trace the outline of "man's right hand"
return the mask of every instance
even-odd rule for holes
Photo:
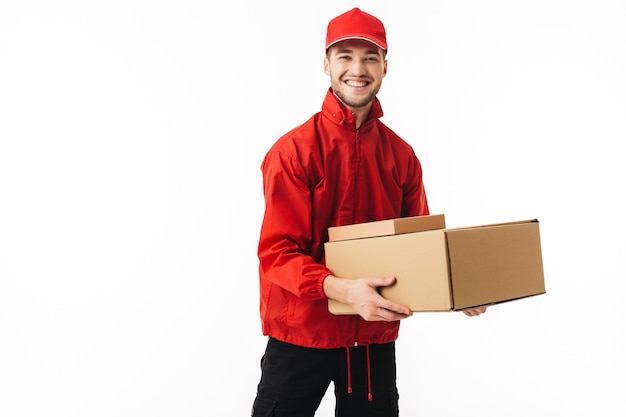
[[[349,305],[354,311],[367,321],[396,321],[409,317],[413,314],[408,307],[388,300],[381,296],[379,292],[379,288],[393,285],[395,282],[395,277],[381,278],[376,278],[344,279],[330,275],[325,278],[323,286],[324,291],[328,298],[336,300]]]

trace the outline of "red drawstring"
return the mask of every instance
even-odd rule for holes
[[[373,397],[371,387],[371,373],[370,360],[370,356],[369,343],[366,346],[366,354],[368,386],[368,401],[372,401]],[[351,382],[351,364],[350,351],[349,347],[346,347],[347,361],[347,391],[350,395],[353,392]]]
[[[370,348],[369,350],[370,345],[368,343],[366,346],[367,370],[368,382],[368,401],[372,401],[373,398],[371,390],[371,382],[370,361]]]
[[[350,365],[351,367],[350,352],[349,347],[346,347],[347,357],[348,385],[348,393],[352,393],[351,378],[351,372]]]

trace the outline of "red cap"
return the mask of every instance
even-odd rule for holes
[[[385,29],[381,21],[377,18],[360,10],[359,8],[355,8],[336,17],[329,22],[327,30],[326,43],[326,50],[335,43],[345,40],[352,39],[360,39],[368,41],[387,51],[386,33]]]

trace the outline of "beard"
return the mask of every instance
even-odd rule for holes
[[[370,104],[379,91],[380,89],[380,84],[374,89],[365,97],[360,99],[356,99],[350,98],[345,95],[342,90],[342,84],[339,82],[333,82],[332,87],[334,94],[340,99],[342,103],[348,107],[355,108],[365,107]]]

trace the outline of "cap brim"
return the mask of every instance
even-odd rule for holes
[[[354,36],[348,36],[337,39],[333,41],[326,46],[327,51],[330,47],[339,42],[347,40],[351,40],[355,39],[362,40],[369,42],[375,45],[381,49],[386,51],[387,49],[386,45],[383,43],[370,37],[361,36],[357,35],[352,35]]]

